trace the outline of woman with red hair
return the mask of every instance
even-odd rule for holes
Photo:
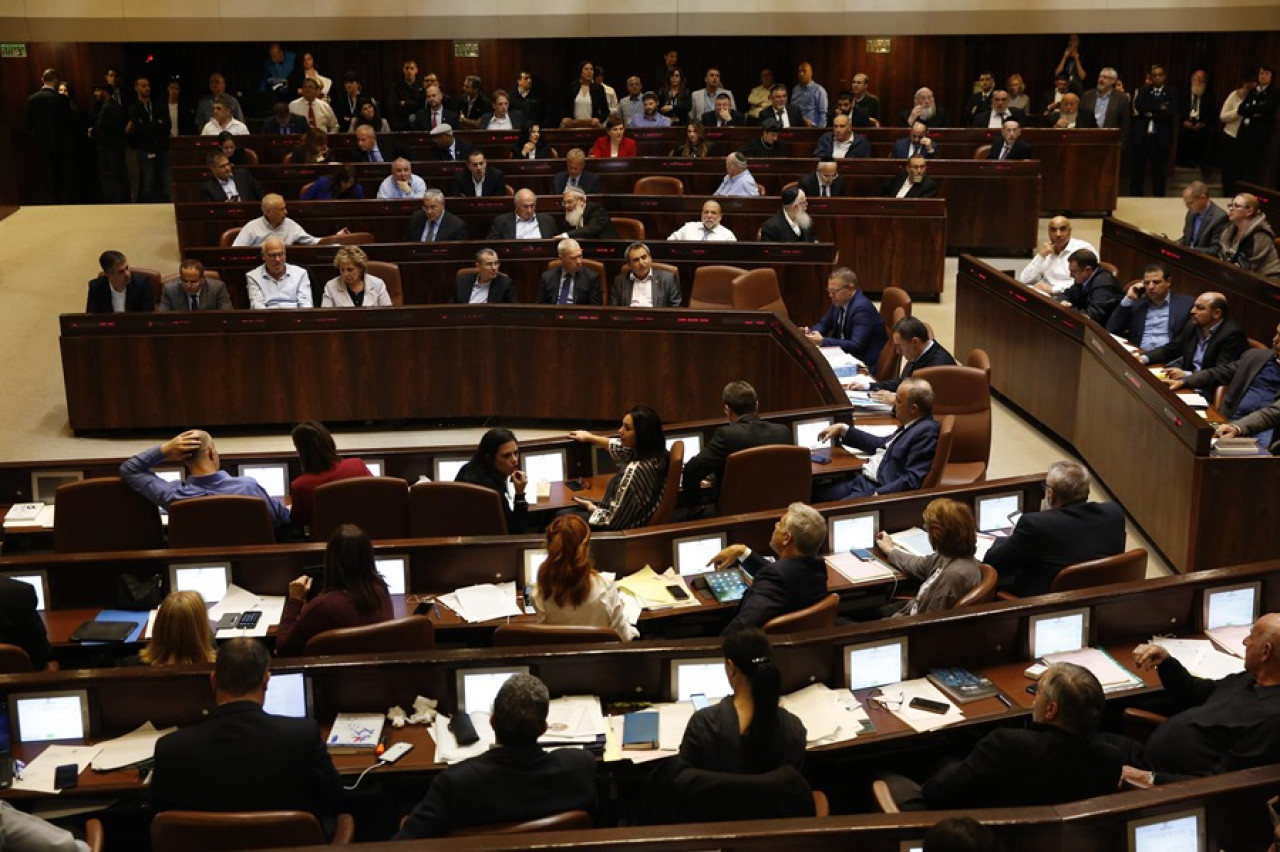
[[[620,595],[615,585],[597,571],[590,553],[590,526],[579,515],[565,514],[553,520],[546,532],[548,556],[539,569],[532,599],[540,623],[563,625],[603,626],[613,628],[625,642],[638,637],[638,631],[626,620]]]

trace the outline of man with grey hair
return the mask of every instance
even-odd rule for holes
[[[310,308],[314,305],[308,272],[305,268],[287,263],[287,249],[283,240],[273,236],[266,239],[260,246],[264,263],[246,273],[246,287],[251,309],[277,309]]]
[[[490,721],[498,747],[445,769],[432,782],[424,799],[416,806],[396,835],[395,840],[444,836],[466,826],[501,823],[525,822],[569,810],[596,811],[597,799],[594,757],[584,749],[564,748],[545,751],[538,744],[538,739],[547,729],[549,693],[542,681],[529,674],[517,674],[508,679],[497,692]]]
[[[1208,188],[1204,182],[1197,180],[1187,185],[1183,190],[1182,199],[1187,209],[1183,232],[1177,243],[1204,252],[1215,253],[1219,250],[1220,236],[1229,224],[1226,212],[1210,198]]]
[[[710,502],[714,503],[718,495],[718,482],[728,456],[737,451],[765,445],[794,444],[791,431],[786,425],[762,420],[758,414],[758,396],[753,386],[742,380],[728,382],[723,390],[722,399],[728,424],[717,429],[705,447],[685,463],[682,476],[682,495],[691,512],[701,512],[702,481],[711,477],[717,486]]]
[[[759,197],[760,191],[748,167],[748,159],[739,152],[728,154],[725,160],[726,176],[712,195],[719,196]]]
[[[1096,676],[1081,666],[1059,662],[1041,675],[1032,708],[1032,722],[1026,729],[1000,728],[983,737],[964,760],[950,760],[921,785],[896,774],[884,778],[902,810],[953,809],[980,807],[1010,807],[1059,804],[1114,792],[1120,782],[1121,753],[1095,736],[1105,705],[1104,693]]]
[[[1129,95],[1116,89],[1118,74],[1113,67],[1103,67],[1099,73],[1096,87],[1083,93],[1080,98],[1077,127],[1090,128],[1115,128],[1121,130],[1118,141],[1123,144],[1128,135],[1128,130],[1131,114]]]
[[[564,230],[555,237],[559,239],[617,239],[608,211],[601,204],[589,202],[586,192],[579,187],[566,187],[562,195],[562,204],[564,211]]]
[[[731,544],[713,557],[709,563],[719,569],[737,566],[753,578],[752,583],[739,602],[734,616],[721,635],[748,627],[760,627],[773,618],[811,606],[827,594],[827,574],[825,562],[820,554],[826,535],[826,522],[820,513],[804,503],[796,502],[791,504],[775,525],[769,545],[778,558],[772,560],[762,556],[743,544]]]
[[[1003,579],[1013,578],[1010,590],[1018,596],[1040,595],[1049,591],[1057,574],[1068,565],[1120,554],[1125,548],[1125,521],[1123,509],[1113,502],[1088,502],[1091,480],[1087,470],[1079,462],[1062,460],[1053,463],[1046,474],[1045,495],[1040,511],[1023,513],[1009,536],[1000,538],[988,550],[984,561],[996,569]]]
[[[461,274],[455,280],[455,292],[453,301],[458,304],[515,303],[515,289],[511,279],[507,276],[500,273],[500,262],[497,252],[491,248],[486,247],[479,250],[475,255],[477,272],[473,274]]]
[[[921,87],[914,93],[913,106],[910,110],[903,110],[900,115],[903,125],[910,127],[917,122],[923,123],[930,128],[949,127],[949,117],[945,108],[937,105],[932,90],[926,87]]]
[[[674,274],[665,270],[654,269],[649,247],[641,242],[632,242],[625,251],[626,267],[615,279],[609,293],[610,302],[612,306],[654,308],[680,307],[683,299],[682,292]]]
[[[549,214],[537,212],[537,196],[532,190],[524,188],[515,192],[513,199],[513,212],[500,215],[494,218],[486,239],[493,240],[534,239],[553,239],[556,233],[554,222]]]
[[[457,241],[470,239],[465,223],[459,218],[445,209],[445,195],[439,189],[427,188],[422,197],[422,207],[411,215],[406,235],[406,241],[414,242]]]
[[[401,157],[394,160],[391,165],[391,172],[379,186],[376,196],[379,199],[415,199],[422,198],[426,191],[426,185],[423,179],[413,173],[411,162],[406,158]]]
[[[584,305],[602,305],[602,289],[599,275],[583,263],[583,250],[575,239],[562,239],[557,246],[557,253],[561,264],[559,268],[549,269],[542,274],[537,304]]]
[[[825,502],[914,490],[919,488],[932,467],[941,425],[932,416],[934,396],[930,383],[921,378],[907,378],[900,382],[895,392],[894,413],[902,426],[888,437],[881,437],[839,422],[820,433],[819,439],[874,454],[852,479],[827,486],[817,491],[815,500]]]
[[[593,173],[585,169],[586,161],[586,154],[579,148],[572,148],[565,155],[565,171],[559,172],[553,177],[553,190],[557,193],[562,193],[566,187],[577,187],[589,194],[600,194],[599,178]]]
[[[300,244],[308,245],[317,243],[319,239],[309,234],[301,225],[288,217],[287,205],[282,195],[270,193],[262,197],[260,205],[263,215],[245,224],[237,235],[233,243],[234,247],[248,247],[262,245],[267,239],[274,238],[279,239],[286,245]],[[345,227],[335,232],[335,236],[351,233]]]

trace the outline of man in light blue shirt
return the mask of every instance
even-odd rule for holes
[[[423,179],[413,174],[410,161],[404,158],[398,158],[392,162],[391,174],[381,183],[377,192],[377,199],[421,199],[424,195],[427,188]]]
[[[643,108],[640,112],[632,114],[629,124],[630,127],[638,128],[653,127],[667,127],[671,125],[671,120],[658,111],[658,100],[655,92],[645,92],[642,97]]]
[[[270,237],[260,246],[264,263],[246,273],[246,287],[251,309],[279,309],[312,308],[313,301],[308,273],[304,268],[287,263],[285,242],[277,237]]]
[[[738,151],[726,156],[726,176],[713,195],[718,196],[760,197],[760,191],[748,167],[748,159]]]
[[[798,81],[791,93],[790,98],[792,104],[799,109],[806,122],[811,126],[821,127],[826,125],[829,101],[827,92],[824,87],[813,81],[813,70],[810,63],[803,62],[798,66],[797,77]]]

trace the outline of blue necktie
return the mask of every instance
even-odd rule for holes
[[[1201,225],[1202,215],[1204,214],[1197,214],[1194,219],[1192,235],[1191,236],[1191,245],[1196,242]]]
[[[565,274],[562,279],[562,283],[558,295],[557,304],[564,305],[571,304],[571,292],[572,278],[569,274]]]

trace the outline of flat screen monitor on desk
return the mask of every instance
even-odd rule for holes
[[[1206,589],[1203,596],[1202,629],[1206,631],[1226,627],[1252,625],[1258,618],[1260,594],[1261,594],[1260,581],[1250,583]]]
[[[726,547],[727,537],[725,533],[713,533],[715,534],[678,538],[673,541],[673,561],[678,573],[684,576],[693,576],[715,570],[708,562],[718,553]]]
[[[375,568],[387,583],[389,595],[401,595],[406,594],[408,570],[408,557],[404,555],[382,554],[375,557]]]
[[[820,440],[818,436],[824,431],[832,426],[834,421],[830,418],[795,421],[793,427],[796,445],[810,449],[825,449],[831,446],[830,440]]]
[[[1022,495],[1018,492],[979,496],[976,501],[976,513],[979,532],[998,532],[1011,529],[1017,522],[1022,510]]]
[[[832,553],[844,553],[857,549],[870,549],[875,546],[875,541],[878,530],[878,511],[830,516],[828,523],[828,539]]]
[[[10,695],[10,703],[14,714],[16,739],[20,742],[42,742],[83,739],[88,736],[90,729],[87,691],[83,690],[64,691]]]
[[[522,586],[526,587],[534,585],[537,580],[537,574],[543,562],[547,559],[548,551],[544,548],[527,548],[522,551]]]
[[[841,650],[846,666],[846,680],[850,690],[862,690],[900,682],[906,678],[908,639],[904,636],[873,642],[846,646]]]
[[[310,716],[311,702],[310,683],[303,672],[272,672],[268,682],[263,708],[265,712],[271,715],[284,716],[295,718],[306,718]]]
[[[48,579],[45,570],[37,571],[5,572],[0,576],[26,583],[32,586],[36,594],[37,604],[36,611],[45,611],[48,598]]]
[[[212,562],[208,563],[197,563],[175,564],[170,566],[170,591],[197,591],[208,605],[216,604],[224,597],[231,582],[231,562]]]
[[[433,472],[432,479],[436,482],[451,482],[455,481],[458,473],[465,464],[469,461],[469,457],[438,457],[433,460]]]
[[[185,477],[185,471],[181,468],[154,468],[152,471],[156,476],[168,483],[180,483],[184,481]]]
[[[1031,659],[1042,659],[1045,655],[1076,651],[1089,646],[1089,610],[1084,608],[1030,616],[1028,626],[1028,644]]]
[[[278,500],[282,500],[288,495],[289,476],[288,465],[284,463],[274,463],[270,464],[240,464],[238,470],[238,476],[255,479],[269,495]]]
[[[698,433],[682,433],[666,436],[666,446],[669,452],[674,444],[677,440],[684,442],[684,448],[682,466],[699,453],[701,448],[701,435]]]
[[[1205,824],[1205,812],[1203,808],[1196,808],[1146,818],[1131,820],[1127,823],[1128,852],[1206,852]]]
[[[733,692],[726,673],[723,659],[715,658],[702,658],[700,659],[677,659],[670,662],[671,697],[673,701],[688,701],[692,695],[702,694],[712,701],[716,701]]]
[[[32,500],[36,502],[43,502],[47,504],[55,504],[56,490],[63,485],[83,481],[85,475],[80,471],[64,471],[36,471],[31,473],[31,486]]]
[[[382,459],[364,459],[364,464],[373,476],[380,477],[384,475],[384,463]]]
[[[525,471],[529,484],[560,482],[565,481],[567,466],[565,449],[522,453],[520,457],[520,467]]]
[[[479,669],[459,669],[456,678],[458,702],[457,706],[468,714],[478,712],[491,713],[496,695],[504,683],[511,677],[517,674],[529,674],[528,666]]]

